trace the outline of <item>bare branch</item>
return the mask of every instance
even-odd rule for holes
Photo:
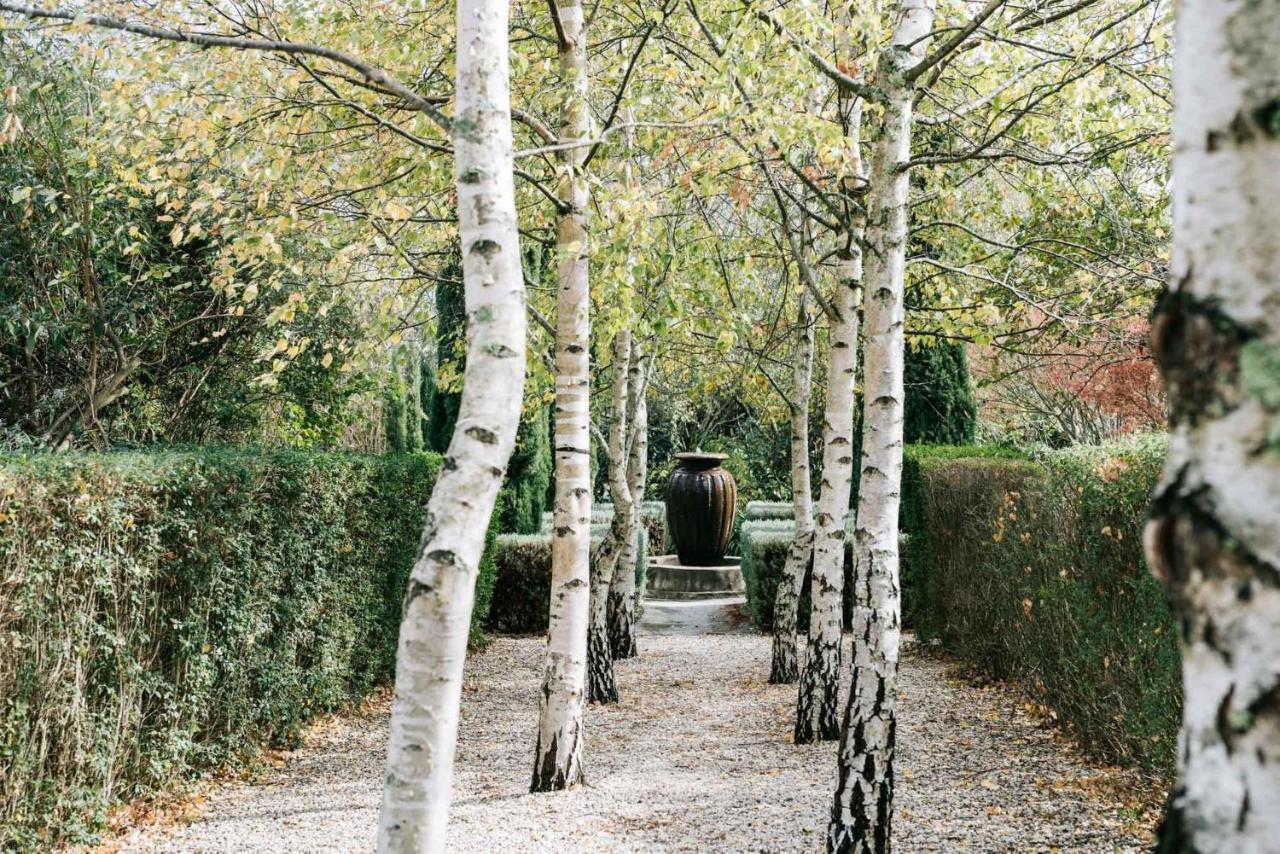
[[[944,59],[963,44],[987,19],[1004,5],[1007,0],[988,0],[985,6],[968,22],[937,48],[904,74],[906,80],[915,81],[925,72]]]

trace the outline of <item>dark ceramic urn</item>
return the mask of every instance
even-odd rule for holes
[[[727,549],[736,510],[736,484],[732,475],[720,465],[727,455],[711,453],[692,452],[675,455],[679,463],[668,483],[666,497],[667,526],[681,563],[686,566],[714,566],[720,564]]]

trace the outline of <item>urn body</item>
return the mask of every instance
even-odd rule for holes
[[[699,452],[677,454],[678,466],[668,482],[666,496],[667,526],[682,565],[690,566],[715,566],[723,560],[729,542],[736,509],[736,484],[732,475],[720,465],[726,455]]]

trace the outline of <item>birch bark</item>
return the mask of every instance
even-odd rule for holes
[[[614,504],[614,514],[610,529],[599,549],[592,569],[591,612],[588,640],[589,699],[593,702],[610,703],[618,701],[609,631],[609,606],[612,586],[620,563],[626,561],[627,545],[626,534],[633,513],[625,474],[629,373],[632,337],[625,327],[616,334],[613,343],[613,379],[611,403],[613,415],[608,437],[609,485]]]
[[[514,442],[520,414],[525,367],[526,310],[514,197],[508,53],[508,4],[497,0],[459,0],[457,8],[457,76],[454,130],[455,168],[468,326],[468,354],[458,420],[428,505],[421,544],[404,599],[378,846],[381,851],[438,852],[444,850],[461,691],[461,681],[477,573],[487,527]]]
[[[556,338],[555,483],[553,514],[551,595],[547,646],[531,791],[566,789],[581,781],[583,710],[587,668],[587,641],[590,610],[590,520],[591,516],[589,378],[589,246],[587,222],[589,192],[584,169],[587,145],[560,151],[559,201],[563,204],[558,222],[556,251],[558,292]],[[555,10],[562,34],[559,55],[563,84],[560,141],[581,142],[590,138],[591,124],[587,100],[588,87],[585,24],[580,0],[559,0]]]
[[[800,680],[794,735],[796,744],[836,739],[839,735],[837,709],[843,623],[842,600],[845,529],[851,490],[853,413],[862,276],[861,254],[855,242],[840,262],[836,289],[831,305],[836,315],[831,321],[827,395],[823,424],[823,472],[815,518],[811,594],[811,614],[806,657]]]
[[[774,628],[770,682],[776,684],[789,684],[797,681],[799,673],[797,645],[797,619],[798,603],[809,562],[813,552],[814,530],[809,463],[809,407],[814,346],[814,332],[806,301],[801,297],[798,315],[799,331],[793,362],[792,388],[789,403],[791,425],[790,446],[795,536],[789,549],[775,597]]]
[[[646,363],[638,341],[631,337],[628,364],[626,441],[620,455],[622,463],[614,474],[623,488],[619,491],[627,506],[623,515],[615,493],[615,519],[621,519],[621,537],[625,545],[614,568],[609,595],[608,627],[612,656],[615,660],[635,657],[637,653],[634,613],[636,601],[635,566],[638,559],[640,526],[639,505],[643,499],[644,483],[647,472],[647,448]]]
[[[934,20],[936,0],[900,0],[893,36],[879,58],[876,79],[886,98],[872,143],[872,170],[866,233],[867,251],[862,458],[855,536],[854,662],[838,757],[838,779],[828,837],[828,851],[885,852],[890,851],[897,668],[900,638],[898,523],[903,444],[903,404],[905,250],[908,228],[910,132],[915,85],[906,72],[922,60]]]
[[[1155,311],[1151,342],[1167,386],[1171,425],[1168,458],[1145,537],[1149,565],[1165,587],[1182,629],[1184,700],[1177,785],[1171,794],[1156,850],[1167,852],[1267,852],[1280,846],[1280,557],[1280,209],[1275,204],[1280,181],[1280,5],[1239,0],[1182,0],[1179,6],[1174,74],[1173,253],[1170,285]]]
[[[836,315],[830,319],[827,396],[823,424],[823,472],[814,529],[811,592],[811,615],[806,657],[801,673],[794,736],[796,744],[837,739],[840,731],[837,713],[843,621],[844,551],[853,469],[853,411],[858,358],[859,312],[862,296],[863,260],[862,255],[863,219],[855,210],[848,215],[835,293],[831,306]],[[848,176],[843,183],[856,190],[861,185],[862,167],[860,152],[862,111],[861,99],[841,97],[842,105],[847,104],[846,144],[849,153]]]

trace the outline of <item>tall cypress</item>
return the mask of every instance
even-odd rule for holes
[[[537,533],[541,526],[541,516],[547,506],[547,492],[552,480],[554,464],[549,427],[549,407],[538,405],[520,425],[516,447],[508,465],[506,482],[500,501],[501,531],[525,534]]]
[[[426,448],[442,453],[447,449],[456,423],[461,396],[460,388],[440,388],[440,375],[446,371],[454,377],[460,377],[465,369],[466,316],[460,255],[452,254],[438,275],[435,293],[437,314],[436,347],[434,371],[423,370],[420,395],[426,422],[424,431]]]
[[[970,382],[964,345],[958,342],[945,341],[929,346],[906,349],[904,375],[905,391],[904,442],[911,443],[963,445],[973,442],[976,425],[976,406]]]

